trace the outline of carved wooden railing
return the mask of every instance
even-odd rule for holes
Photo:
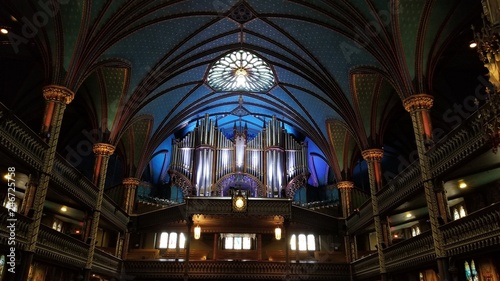
[[[448,134],[438,143],[427,152],[430,158],[432,176],[436,177],[458,164],[464,162],[472,155],[479,150],[483,148],[488,144],[485,131],[480,121],[480,116],[485,116],[484,111],[488,110],[489,105],[486,104],[466,119],[460,126],[453,130]]]
[[[25,124],[7,109],[4,105],[0,103],[0,147],[5,151],[11,153],[31,169],[40,171],[44,154],[48,147],[46,143]],[[54,184],[73,195],[90,208],[94,208],[97,189],[94,184],[70,164],[61,156],[57,154],[54,164],[52,180]],[[128,222],[128,218],[126,214],[105,195],[102,208],[102,215],[120,229],[125,230]]]
[[[32,167],[37,170],[41,170],[43,156],[48,147],[48,145],[37,135],[25,124],[13,114],[0,102],[0,145],[4,151],[11,153],[21,160],[27,165]]]
[[[65,264],[69,264],[83,268],[85,264],[88,255],[89,245],[79,240],[52,229],[45,225],[41,225],[40,228],[36,251],[36,254],[42,257]]]
[[[393,245],[383,250],[384,253],[387,271],[394,271],[407,269],[423,263],[435,260],[435,250],[431,233],[432,232],[428,231],[406,240]]]
[[[498,247],[500,244],[500,203],[496,203],[487,207],[467,215],[467,216],[449,223],[440,227],[444,237],[446,251],[448,256],[452,256],[489,248],[494,247]]]
[[[87,259],[89,245],[79,240],[52,229],[53,228],[41,224],[37,243],[36,254],[40,259],[46,259],[66,265],[71,266],[84,267]],[[9,218],[15,218],[15,246],[16,250],[22,250],[26,249],[28,229],[32,220],[26,217],[16,213],[13,217],[9,216],[9,212],[4,208],[0,208],[0,244],[4,245],[8,245],[8,239],[10,235],[10,231],[7,227],[10,223]],[[98,249],[95,249],[93,270],[109,275],[115,275],[119,273],[122,260]]]
[[[8,242],[11,232],[9,228],[6,227],[14,223],[15,227],[15,231],[12,232],[15,234],[15,246],[16,250],[21,250],[25,249],[27,241],[27,236],[29,225],[32,221],[32,220],[24,216],[15,213],[14,216],[10,216],[8,210],[0,206],[0,245],[10,245]],[[15,221],[9,221],[9,219],[15,219]]]
[[[373,276],[378,275],[380,274],[378,254],[377,253],[373,253],[373,254],[367,256],[359,259],[353,262],[352,265],[353,269],[353,273],[356,278],[365,278]]]
[[[102,250],[96,248],[94,253],[93,262],[93,266],[92,270],[98,272],[102,273],[106,273],[109,275],[116,275],[120,274],[122,261],[121,259]]]
[[[453,130],[440,141],[433,146],[427,153],[430,159],[432,177],[437,177],[449,169],[462,163],[477,152],[485,149],[488,144],[484,130],[479,121],[479,117],[486,108],[484,107],[475,112],[457,128]],[[422,186],[418,161],[414,162],[389,182],[385,186],[377,195],[379,203],[379,212],[384,213],[399,205],[415,194]],[[347,222],[349,232],[357,232],[372,221],[372,205],[364,203],[360,208],[360,216],[350,216]],[[371,214],[367,217],[363,214]]]
[[[186,270],[186,264],[182,262],[154,261],[124,261],[126,274],[140,280],[153,278],[160,279],[181,279],[186,272],[188,276],[195,279],[228,280],[249,279],[260,280],[283,280],[288,275],[291,280],[348,280],[349,276],[349,269],[347,264],[300,263],[294,263],[288,264],[283,262],[251,261],[242,262],[240,261],[209,261],[189,262]]]

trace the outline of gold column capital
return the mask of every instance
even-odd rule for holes
[[[341,182],[337,182],[337,188],[342,190],[342,189],[346,190],[353,189],[354,187],[354,182],[350,181],[339,181]]]
[[[384,152],[383,149],[374,148],[372,149],[367,149],[363,151],[362,152],[362,156],[364,160],[369,161],[380,161],[383,157]]]
[[[433,100],[434,100],[433,96],[426,94],[416,94],[404,99],[403,102],[404,108],[409,112],[410,112],[423,109],[426,110],[430,109],[433,105]]]
[[[141,181],[137,178],[129,177],[130,178],[125,178],[122,180],[122,184],[125,185],[131,185],[138,186],[140,182]]]
[[[115,148],[113,145],[105,143],[96,143],[95,145],[94,143],[93,150],[94,154],[98,156],[108,156],[113,154],[115,149]]]
[[[48,101],[55,101],[63,103],[68,104],[73,100],[75,95],[74,92],[63,86],[55,85],[46,85],[48,86],[44,86],[42,90],[44,98]]]

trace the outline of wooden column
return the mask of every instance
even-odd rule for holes
[[[141,181],[137,178],[130,177],[128,178],[123,179],[122,183],[124,187],[124,197],[123,208],[126,212],[129,215],[133,213],[133,211],[135,203],[135,196],[137,188],[140,182]]]
[[[105,143],[98,143],[93,146],[93,151],[95,155],[94,174],[93,178],[93,182],[96,186],[98,188],[98,192],[94,209],[93,213],[91,229],[89,239],[90,237],[90,245],[86,263],[84,270],[84,281],[90,280],[90,273],[92,266],[93,260],[100,217],[104,193],[104,188],[108,164],[109,157],[114,153],[115,147],[109,144]]]
[[[426,154],[427,149],[426,147],[432,139],[431,130],[432,127],[429,115],[429,111],[433,104],[433,97],[426,94],[418,94],[406,98],[403,102],[405,108],[411,115],[419,159],[421,173],[421,177],[423,182],[425,194],[431,227],[433,241],[438,265],[440,280],[448,280],[449,276],[446,264],[446,252],[444,248],[444,242],[443,235],[439,228],[440,223],[438,218],[445,219],[440,213],[439,205],[444,203],[439,203],[436,197],[435,189],[430,167],[430,162],[429,158]]]
[[[376,194],[382,187],[382,181],[381,160],[383,157],[383,149],[369,149],[362,151],[363,158],[367,161],[368,167],[369,178],[371,198],[373,210],[374,222],[376,232],[377,242],[377,249],[379,260],[379,268],[381,276],[382,281],[387,281],[387,275],[385,263],[385,258],[383,250],[384,246],[384,230],[381,224],[381,220],[379,210],[378,199]]]
[[[74,99],[74,93],[65,87],[54,85],[47,85],[42,90],[46,102],[44,118],[42,125],[41,133],[48,144],[48,148],[43,157],[42,169],[38,187],[35,193],[33,220],[29,227],[28,232],[26,252],[25,258],[23,262],[22,280],[27,281],[29,270],[33,260],[33,256],[35,251],[42,217],[45,200],[56,154],[56,150],[63,117],[66,106]]]
[[[346,218],[351,214],[352,210],[352,197],[351,199],[352,190],[354,187],[354,182],[350,181],[341,181],[337,183],[337,187],[340,191],[343,216]]]

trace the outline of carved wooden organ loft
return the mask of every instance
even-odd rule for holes
[[[206,115],[197,124],[194,130],[181,139],[174,140],[172,147],[172,158],[169,172],[173,185],[182,188],[184,196],[230,196],[233,190],[240,190],[249,197],[282,197],[293,198],[295,191],[299,188],[306,185],[309,174],[307,156],[307,143],[299,143],[284,129],[284,123],[280,121],[274,116],[264,124],[264,128],[254,137],[250,139],[247,125],[234,125],[233,132],[233,139],[227,138],[214,121]]]

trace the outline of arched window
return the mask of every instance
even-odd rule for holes
[[[185,245],[186,238],[185,237],[184,233],[180,233],[179,238],[179,247],[180,249],[184,249]]]
[[[168,248],[171,249],[175,249],[177,245],[177,233],[173,232],[171,234],[170,232],[168,243]]]
[[[412,228],[412,237],[415,237],[416,235],[416,229],[414,228]]]
[[[419,274],[419,281],[425,281],[424,275],[421,271]]]
[[[415,227],[416,231],[416,235],[420,235],[421,234],[420,230],[418,226]]]
[[[5,255],[0,255],[0,281],[3,280],[4,274],[5,269],[4,271],[6,261],[5,259]]]
[[[466,278],[467,281],[479,281],[478,274],[477,269],[476,271],[475,261],[473,260],[472,259],[470,263],[467,261],[464,262],[464,266]]]
[[[316,249],[315,239],[314,235],[310,234],[308,235],[307,236],[307,249],[310,251],[315,251]]]
[[[462,218],[466,216],[466,212],[464,207],[462,206],[460,206],[459,210],[460,218]]]
[[[453,208],[453,214],[454,220],[460,219],[460,215],[457,209],[458,208]]]
[[[299,235],[298,236],[298,250],[301,251],[306,251],[307,249],[307,243],[306,236],[307,235],[301,234]]]
[[[160,236],[159,245],[158,247],[161,249],[166,249],[168,245],[168,233],[166,232],[162,232]]]
[[[290,243],[290,248],[292,251],[296,250],[296,236],[294,233],[292,236],[291,234]]]
[[[58,222],[54,221],[52,227],[52,229],[57,230],[57,223]]]

